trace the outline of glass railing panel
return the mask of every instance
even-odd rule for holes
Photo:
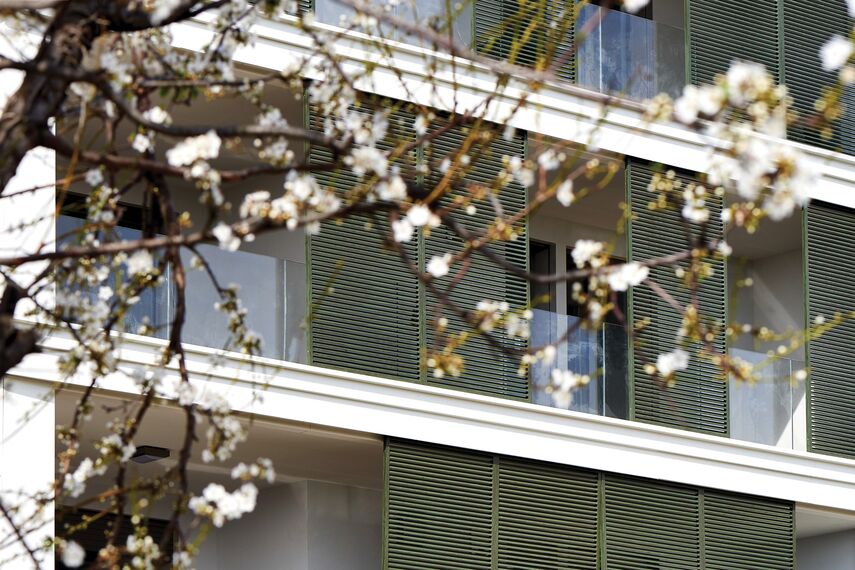
[[[378,6],[388,7],[388,13],[406,21],[422,26],[429,23],[441,30],[447,30],[446,0],[403,0],[395,3],[375,2]],[[318,22],[339,26],[351,19],[355,13],[353,9],[335,0],[315,0],[315,16]],[[472,24],[472,2],[465,2],[458,11],[454,3],[449,3],[453,11],[451,21],[455,42],[467,47],[471,44]],[[425,47],[430,47],[422,38],[411,34],[383,22],[379,22],[378,30],[371,31],[386,39],[391,39]]]
[[[549,390],[553,370],[566,370],[591,377],[589,383],[574,390],[571,395],[569,409],[586,413],[624,418],[628,417],[626,361],[626,334],[621,326],[607,323],[596,329],[590,329],[582,326],[579,317],[558,314],[548,310],[534,310],[532,325],[532,345],[537,346],[552,344],[556,347],[556,357],[551,363],[539,362],[532,367],[531,374],[533,403],[557,408],[556,402]]]
[[[586,38],[581,40],[578,53],[578,81],[580,85],[600,92],[614,94],[637,100],[650,98],[662,92],[675,96],[680,93],[685,83],[685,62],[684,35],[682,30],[617,10],[610,10]],[[593,5],[587,5],[582,8],[577,28],[582,29],[586,23],[596,17],[600,7]]]
[[[804,439],[804,422],[799,419],[804,412],[805,382],[795,380],[795,373],[804,367],[804,362],[785,358],[769,358],[765,353],[739,349],[730,349],[730,355],[754,366],[756,381],[750,383],[730,378],[729,385],[730,438],[792,449],[802,449]]]
[[[260,355],[295,362],[306,362],[306,351],[304,327],[306,300],[306,264],[244,251],[227,252],[213,245],[202,244],[196,248],[208,263],[221,287],[236,285],[242,306],[247,310],[247,327],[262,339]],[[191,268],[191,253],[182,249],[181,257],[186,269],[187,313],[182,335],[184,342],[215,348],[226,348],[229,338],[227,315],[215,308],[221,298],[206,272]],[[155,337],[166,338],[175,313],[175,301],[171,275],[167,272],[161,286],[147,290],[140,297],[140,301],[130,307],[119,330],[136,333],[145,322],[153,326]],[[60,216],[57,222],[57,233],[73,239],[73,232],[80,227],[82,220],[69,216]],[[128,228],[116,228],[117,238],[131,240],[141,237],[141,231]],[[121,271],[110,276],[114,290],[127,278]],[[94,299],[97,291],[87,292]]]

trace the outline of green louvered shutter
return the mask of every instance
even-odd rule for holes
[[[551,62],[562,59],[573,52],[575,22],[573,0],[476,0],[474,10],[474,42],[476,50],[497,59],[508,60],[514,52],[514,63],[525,66],[534,67],[538,60],[546,58]],[[567,81],[575,81],[575,57],[568,57],[558,71],[558,76]],[[534,26],[528,32],[526,41],[521,40],[532,22]]]
[[[855,458],[855,412],[852,404],[855,400],[855,360],[851,357],[855,349],[855,320],[845,319],[842,323],[807,344],[807,355],[810,374],[808,390],[809,400],[808,406],[809,448],[812,451]],[[830,323],[836,314],[855,310],[855,288],[852,284],[852,277],[855,272],[855,212],[815,203],[807,207],[807,284],[809,322],[814,323],[820,316]]]
[[[566,467],[501,457],[499,461],[498,506],[498,570],[542,570],[593,569],[597,567],[598,534],[598,473],[571,469]]]
[[[448,376],[438,379],[429,374],[428,383],[502,397],[526,400],[530,398],[528,377],[518,375],[519,356],[509,355],[491,346],[483,336],[475,334],[455,352],[465,359],[465,372],[459,377]],[[524,308],[528,301],[528,287],[526,281],[508,273],[492,261],[475,252],[467,273],[451,293],[451,300],[463,308],[474,310],[480,300],[506,301],[514,308]],[[525,135],[517,134],[510,142],[498,137],[474,161],[464,181],[491,186],[503,167],[502,155],[523,157],[525,150]],[[428,150],[430,163],[437,164],[446,156],[451,157],[463,145],[467,130],[455,128],[436,137]],[[425,259],[459,251],[463,244],[446,226],[432,230],[429,238],[425,239]],[[521,227],[523,232],[517,240],[491,245],[492,249],[520,267],[528,267],[528,241],[527,228],[524,222]],[[458,211],[452,216],[470,231],[477,231],[485,228],[494,221],[494,210],[489,199],[476,203],[477,211],[473,217]],[[507,217],[525,208],[526,196],[524,188],[513,181],[501,191],[499,198]],[[431,321],[437,314],[438,301],[428,293],[426,314],[429,321],[426,328],[428,348],[435,346],[435,328]],[[473,330],[447,307],[442,313],[449,321],[448,331],[454,333]],[[496,329],[493,334],[509,348],[525,348],[525,341],[507,339],[501,330]],[[442,176],[438,171],[427,176],[427,190],[433,189]],[[452,280],[459,266],[455,266],[447,277],[436,280],[442,289]],[[461,188],[442,199],[442,204],[449,204],[454,195],[466,195],[467,189]]]
[[[794,507],[792,503],[774,501],[769,499],[711,491],[705,491],[703,500],[704,528],[705,568],[709,570],[792,570],[795,564],[794,553]]]
[[[778,12],[778,0],[753,0],[749,2],[742,0],[688,0],[690,65],[691,80],[692,84],[713,83],[716,74],[726,73],[733,59],[764,64],[776,82],[780,81],[779,49],[781,34]]]
[[[397,254],[383,247],[383,241],[389,232],[387,217],[382,213],[375,216],[351,215],[341,222],[325,222],[319,234],[309,239],[309,258],[311,307],[310,334],[312,364],[347,369],[366,373],[416,381],[420,375],[419,290],[417,279],[406,268]],[[331,173],[318,172],[316,176],[319,183],[345,196],[357,186],[358,179],[344,167]],[[412,124],[412,118],[403,113],[394,113],[390,118],[390,141],[377,146],[384,148],[403,137]],[[331,155],[326,148],[312,147],[310,160],[316,163],[329,161]],[[310,111],[310,124],[313,129],[322,131],[321,119]],[[404,246],[411,257],[418,255],[415,241]]]
[[[851,23],[844,0],[816,0],[808,3],[803,0],[782,0],[784,16],[784,42],[783,61],[786,83],[794,103],[794,108],[802,118],[815,114],[814,103],[822,94],[823,89],[834,84],[836,73],[823,71],[819,53],[823,45],[835,34],[848,37]],[[830,149],[840,149],[855,155],[855,112],[851,108],[854,103],[855,88],[849,87],[845,103],[849,103],[850,110],[842,120],[837,123],[834,138],[824,141],[817,130],[804,125],[795,126],[790,133],[790,139]]]
[[[711,362],[698,360],[694,349],[689,351],[692,358],[688,369],[677,373],[676,385],[664,388],[644,371],[644,363],[655,363],[658,355],[674,350],[676,335],[682,323],[682,315],[645,285],[631,290],[630,314],[634,322],[649,318],[651,324],[640,334],[633,348],[634,419],[647,422],[723,436],[728,434],[727,384],[721,380],[719,370]],[[646,164],[630,160],[627,166],[627,180],[628,200],[633,217],[628,228],[629,246],[633,260],[642,261],[682,251],[688,247],[680,211],[651,211],[647,204],[656,197],[648,188],[654,171]],[[701,313],[705,317],[725,323],[727,300],[724,262],[712,260],[713,275],[703,281],[698,291]],[[672,267],[659,267],[651,270],[651,278],[683,306],[690,300],[690,293]],[[710,220],[707,225],[707,237],[712,238],[722,235],[723,229],[720,219],[721,199],[710,199],[707,205],[710,211]],[[712,344],[720,354],[725,350],[725,336],[719,335]],[[677,175],[684,185],[693,182],[691,177]],[[696,233],[699,229],[693,225],[691,230]]]
[[[605,567],[611,570],[649,570],[672,569],[687,570],[701,568],[700,529],[701,518],[700,511],[699,490],[691,488],[606,474],[604,490],[604,515]]]
[[[493,456],[396,440],[389,440],[386,449],[386,484],[384,570],[485,570],[491,568],[493,547],[493,503],[494,465]]]

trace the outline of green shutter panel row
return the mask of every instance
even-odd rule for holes
[[[503,397],[528,400],[530,393],[528,377],[518,375],[519,356],[510,355],[490,345],[482,335],[474,335],[456,352],[466,359],[464,373],[458,377],[428,378],[428,383]],[[527,281],[509,273],[494,262],[477,253],[471,257],[471,265],[450,296],[451,300],[462,308],[474,310],[480,300],[506,301],[514,308],[524,308],[528,301]],[[522,157],[526,151],[524,135],[517,134],[510,142],[499,137],[484,148],[472,147],[473,163],[460,186],[442,200],[441,205],[449,205],[455,196],[466,196],[468,191],[465,187],[469,182],[491,187],[503,167],[503,155]],[[439,164],[444,157],[452,158],[465,142],[468,130],[455,128],[437,136],[427,151],[431,164]],[[463,242],[446,227],[432,230],[429,238],[425,239],[425,259],[461,250]],[[477,202],[475,216],[458,211],[451,216],[469,231],[482,231],[495,221],[495,210],[488,199]],[[516,241],[492,244],[491,248],[517,266],[526,268],[528,263],[528,242],[527,229],[524,223],[519,227],[522,233]],[[523,210],[526,204],[526,191],[514,181],[502,190],[498,197],[505,215],[511,216]],[[432,322],[437,313],[439,303],[429,292],[426,305],[428,347],[434,346],[436,332]],[[446,307],[441,313],[449,320],[448,333],[458,333],[472,328]],[[498,328],[493,334],[509,349],[525,349],[525,341],[508,339]],[[436,170],[427,176],[427,189],[431,191],[443,176]],[[455,266],[448,276],[436,281],[443,290],[456,274]]]
[[[727,387],[716,365],[696,357],[697,347],[690,347],[691,362],[688,369],[677,373],[676,385],[664,387],[644,371],[644,363],[655,363],[657,356],[676,349],[676,334],[682,325],[682,315],[647,286],[633,288],[630,294],[630,316],[635,323],[648,318],[651,324],[639,335],[633,348],[632,383],[634,394],[634,419],[657,424],[724,436],[728,435],[728,412]],[[656,197],[648,188],[654,173],[649,165],[631,160],[627,165],[627,183],[628,201],[632,215],[628,230],[629,248],[632,260],[642,261],[683,251],[687,246],[682,217],[680,210],[651,211],[647,204]],[[702,316],[721,323],[726,323],[727,299],[724,262],[712,259],[713,275],[704,280],[698,290],[699,303]],[[690,293],[672,267],[658,267],[651,270],[651,278],[683,306],[690,301]],[[712,197],[706,202],[711,214],[706,229],[708,239],[720,237],[723,232],[720,215],[722,200]],[[725,353],[725,335],[720,334],[712,343],[717,353]],[[677,175],[685,186],[695,180],[684,175]],[[691,230],[695,236],[700,228],[690,223]]]
[[[705,490],[703,501],[706,570],[792,570],[795,565],[793,538],[795,521],[793,503],[779,502],[767,499]]]
[[[594,471],[389,438],[386,445],[386,496],[384,508],[384,570],[401,569],[553,570],[685,570],[705,568],[711,570],[792,570],[794,566],[794,507],[792,503]]]
[[[322,224],[321,232],[309,239],[310,292],[312,301],[310,326],[311,354],[313,364],[417,381],[420,371],[419,287],[417,279],[405,267],[396,253],[384,248],[383,241],[388,234],[388,224],[385,214],[374,216],[360,214],[346,217],[342,222],[329,221]],[[318,172],[316,178],[320,184],[334,190],[344,198],[360,183],[345,167],[332,172]],[[390,116],[390,140],[377,146],[385,148],[400,138],[413,119],[400,111]],[[332,157],[325,147],[312,147],[309,160],[314,163],[328,162]],[[309,118],[311,129],[323,131],[322,119],[310,109]],[[418,249],[414,243],[403,245],[410,256],[415,257]]]
[[[340,221],[325,222],[319,234],[309,239],[309,259],[311,307],[310,334],[312,363],[418,382],[422,374],[422,342],[432,346],[436,339],[432,322],[436,315],[437,301],[431,296],[425,300],[424,290],[396,253],[383,246],[389,232],[387,215],[354,214]],[[428,382],[437,385],[508,398],[528,400],[530,396],[528,378],[517,374],[519,358],[490,346],[483,336],[475,335],[457,352],[466,359],[463,376],[437,379],[430,375]],[[452,295],[452,301],[471,311],[483,299],[508,302],[515,308],[524,308],[528,301],[528,282],[512,275],[477,253],[469,270]],[[489,144],[474,160],[465,181],[491,185],[503,167],[502,156],[524,156],[525,136],[519,133],[510,141],[499,139]],[[445,226],[432,231],[431,236],[402,244],[411,260],[417,261],[459,250],[462,243]],[[527,267],[528,229],[524,220],[518,228],[520,235],[516,241],[496,244],[493,248],[520,267]],[[345,197],[359,185],[359,180],[345,168],[332,172],[317,172],[318,182]],[[387,149],[396,142],[413,138],[412,115],[396,110],[390,117],[390,134],[378,147]],[[432,162],[437,163],[460,148],[466,136],[461,128],[439,135],[430,148]],[[502,190],[500,198],[505,215],[512,215],[526,207],[525,189],[513,182]],[[492,204],[487,200],[478,203],[476,216],[454,214],[457,219],[474,232],[493,222]],[[449,331],[459,332],[472,329],[448,309],[442,312],[449,320]],[[322,163],[332,159],[328,149],[314,146],[309,153],[311,162]],[[526,341],[507,338],[498,330],[496,335],[508,348],[525,349]],[[322,119],[310,109],[309,118],[311,128],[323,131]],[[416,153],[406,159],[404,172],[412,172]],[[439,179],[434,173],[425,180],[429,188]],[[450,276],[439,281],[442,286],[450,280]],[[427,339],[422,338],[422,330],[427,330]],[[458,195],[466,189],[454,190]]]
[[[492,554],[493,502],[492,498],[493,478],[493,458],[487,455],[405,442],[396,440],[386,447],[386,484],[384,570],[483,570],[491,567]]]
[[[713,83],[716,74],[726,73],[734,59],[764,64],[776,82],[780,81],[779,49],[781,33],[778,12],[778,0],[753,0],[749,2],[742,0],[688,0],[689,17],[690,75],[692,84]]]
[[[848,37],[851,23],[844,0],[816,0],[808,3],[803,0],[783,0],[785,48],[783,52],[783,61],[786,83],[794,103],[794,109],[803,117],[815,114],[814,103],[822,94],[823,89],[835,83],[836,73],[822,70],[820,51],[823,45],[835,34]],[[790,138],[797,141],[826,148],[842,150],[850,154],[855,154],[855,90],[851,86],[846,89],[845,103],[849,111],[835,126],[835,134],[831,140],[824,140],[816,129],[801,125],[791,130]]]
[[[596,473],[545,464],[399,440],[388,440],[386,448],[386,482],[384,570],[405,569],[540,570],[591,569],[597,567],[598,497],[598,477]]]
[[[563,80],[576,81],[575,58],[571,55],[574,49],[575,25],[574,0],[477,0],[474,7],[474,48],[481,53],[502,60],[512,59],[515,64],[533,67],[541,60],[551,62],[560,60],[564,61],[557,73]]]
[[[855,458],[855,411],[851,405],[855,400],[855,362],[851,356],[855,350],[855,321],[846,318],[842,323],[807,344],[807,355],[810,374],[808,389],[809,401],[808,410],[809,450],[817,452]],[[855,272],[855,213],[815,202],[807,207],[806,220],[808,320],[813,324],[820,315],[830,322],[836,314],[855,310],[855,289],[852,285],[852,277]]]
[[[625,570],[692,569],[701,567],[699,490],[695,489],[662,483],[618,476],[606,475],[604,497],[604,523],[606,546],[606,567],[610,570]]]
[[[503,457],[498,459],[498,570],[538,570],[589,569],[597,567],[598,491],[598,476],[595,472],[574,470],[554,465]]]

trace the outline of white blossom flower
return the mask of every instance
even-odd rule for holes
[[[824,71],[834,71],[839,69],[846,64],[852,55],[855,48],[850,40],[839,35],[835,35],[825,43],[821,49],[820,54]]]
[[[387,160],[384,154],[374,147],[358,147],[352,151],[350,155],[345,158],[345,163],[350,166],[356,176],[362,177],[370,173],[375,173],[379,176],[385,176],[387,169]]]
[[[572,392],[576,389],[589,383],[591,379],[589,375],[580,374],[567,370],[553,369],[551,376],[552,383],[551,390],[551,396],[556,407],[567,409],[572,402]]]
[[[154,267],[152,254],[147,250],[142,249],[134,253],[126,260],[127,270],[130,275],[146,274],[150,272]]]
[[[425,115],[419,114],[414,121],[413,127],[415,131],[418,136],[422,136],[426,134],[428,128],[429,120]]]
[[[166,158],[170,165],[175,166],[183,166],[190,165],[199,160],[206,160],[216,158],[219,154],[221,144],[221,140],[214,130],[210,130],[205,134],[193,137],[189,137],[166,152]]]
[[[447,253],[441,256],[433,256],[428,263],[426,270],[434,277],[439,278],[447,275],[450,269],[451,254]]]
[[[405,219],[396,220],[392,222],[393,239],[397,242],[409,242],[412,238],[414,230],[414,226],[408,219],[404,218]]]
[[[145,119],[154,124],[168,124],[171,120],[169,113],[159,106],[154,106],[146,111],[143,115]]]
[[[132,148],[140,153],[144,153],[149,151],[153,149],[153,142],[150,136],[142,133],[136,133],[133,139]]]
[[[389,179],[381,181],[377,184],[376,189],[377,195],[380,200],[389,201],[401,201],[405,199],[407,195],[407,190],[406,185],[402,178],[398,175],[392,175]]]
[[[96,476],[103,475],[106,471],[106,466],[99,461],[97,464],[89,457],[83,459],[76,469],[73,473],[66,473],[63,482],[63,489],[69,493],[70,497],[75,498],[79,497],[85,490],[86,482],[91,478]]]
[[[649,268],[636,262],[632,262],[622,265],[609,273],[607,280],[612,290],[617,291],[626,291],[629,287],[633,287],[638,285],[649,276]]]
[[[63,546],[61,559],[64,566],[71,568],[76,568],[81,566],[85,560],[85,552],[79,543],[72,541],[66,541]]]
[[[559,185],[556,191],[556,198],[562,206],[569,207],[575,199],[573,191],[574,183],[572,179],[567,179]]]
[[[439,217],[430,210],[430,208],[422,204],[415,204],[407,211],[407,218],[414,227],[421,227],[426,225],[430,227],[436,227],[439,225],[440,221]]]
[[[530,320],[525,318],[528,315],[518,315],[514,313],[507,314],[505,321],[505,326],[508,338],[517,338],[526,339],[531,336]]]
[[[700,93],[698,87],[691,85],[686,85],[681,96],[675,101],[674,108],[674,115],[677,120],[685,124],[691,125],[697,121],[700,108],[699,95]]]
[[[725,257],[729,257],[732,253],[732,247],[725,241],[720,241],[717,246],[717,250],[721,255]]]
[[[732,104],[738,107],[744,106],[747,102],[756,99],[759,94],[768,91],[772,86],[772,81],[762,64],[741,62],[736,61],[731,65],[726,76],[727,82],[728,96]]]
[[[94,168],[87,171],[85,177],[86,183],[91,186],[94,187],[100,186],[104,180],[103,174],[100,168]]]
[[[689,356],[687,352],[681,349],[677,349],[671,352],[658,355],[656,363],[656,368],[663,376],[667,377],[678,371],[684,370],[688,367],[689,361]]]
[[[189,406],[193,404],[196,398],[197,393],[195,387],[190,382],[182,381],[177,381],[175,388],[175,391],[177,395],[177,400],[180,406]]]
[[[241,241],[239,237],[235,235],[231,227],[227,224],[220,222],[212,229],[212,233],[219,243],[220,248],[227,251],[235,251],[240,247]]]
[[[649,0],[623,0],[623,6],[626,11],[632,13],[636,13],[643,8],[649,4]]]
[[[167,19],[181,4],[181,0],[156,0],[153,4],[153,8],[151,12],[150,19],[154,25],[158,25]]]
[[[538,156],[538,163],[544,170],[549,171],[557,169],[561,163],[561,156],[552,149],[547,149]]]
[[[254,510],[257,498],[257,489],[253,483],[245,483],[237,490],[229,494],[221,484],[210,483],[204,490],[201,496],[194,497],[188,502],[188,506],[195,514],[209,518],[217,528],[222,527],[226,520],[235,520],[240,518],[245,514]]]
[[[601,242],[585,239],[581,239],[576,242],[571,255],[578,269],[585,266],[585,264],[590,263],[594,266],[596,257],[603,251],[603,245]]]

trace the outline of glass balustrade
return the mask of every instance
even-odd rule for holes
[[[576,411],[626,419],[628,414],[627,369],[627,336],[622,326],[616,324],[604,323],[597,329],[582,328],[580,318],[544,310],[534,310],[532,325],[532,346],[542,346],[553,343],[556,347],[556,356],[552,363],[539,362],[532,367],[531,373],[533,402],[537,404],[556,407],[556,402],[547,389],[552,381],[551,376],[553,369],[566,370],[591,377],[589,383],[572,391],[569,409]]]
[[[732,348],[729,354],[753,366],[756,382],[747,382],[729,379],[730,437],[737,439],[792,449],[805,449],[805,382],[795,380],[795,373],[804,368],[804,362],[785,358],[769,358],[766,353]]]
[[[246,310],[248,327],[262,339],[262,356],[296,362],[307,362],[303,326],[306,302],[306,277],[305,264],[244,251],[227,252],[213,245],[202,244],[196,248],[208,263],[221,286],[238,285],[238,296]],[[183,249],[180,255],[187,270],[186,291],[187,314],[182,335],[184,342],[215,348],[226,348],[229,340],[228,320],[225,314],[215,309],[215,304],[220,301],[217,291],[206,272],[191,268],[191,254]],[[175,313],[175,296],[171,273],[167,273],[161,286],[145,291],[138,302],[130,307],[120,329],[129,332],[136,332],[143,323],[150,323],[154,328],[154,336],[166,338]],[[74,240],[74,231],[81,226],[82,219],[63,215],[57,220],[57,235]],[[120,239],[130,240],[141,238],[141,231],[120,227],[115,229]],[[122,272],[111,274],[111,284],[114,291],[127,277]]]
[[[601,92],[638,100],[650,98],[662,92],[675,96],[681,92],[685,82],[685,49],[683,30],[617,10],[610,10],[586,37],[576,37],[580,42],[578,52],[578,83],[582,86]],[[599,6],[588,4],[581,9],[577,29],[582,30],[586,24],[598,16]]]

